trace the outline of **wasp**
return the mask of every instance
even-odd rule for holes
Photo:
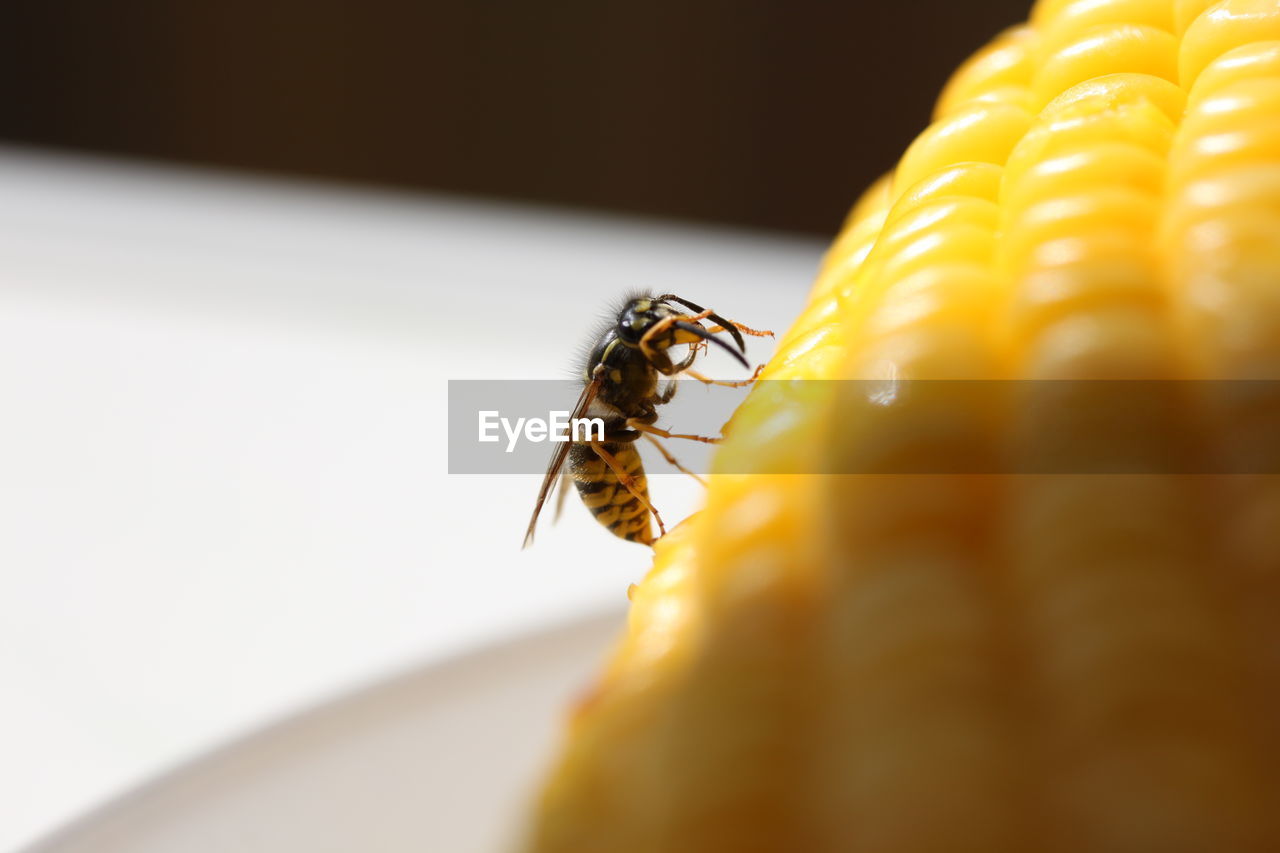
[[[673,399],[678,383],[670,378],[682,373],[705,383],[735,387],[749,385],[760,373],[759,367],[749,380],[733,382],[714,381],[691,369],[695,358],[711,344],[718,345],[749,370],[743,333],[756,336],[773,336],[771,331],[758,331],[726,319],[712,311],[673,294],[631,294],[626,299],[590,349],[583,372],[584,387],[570,418],[600,418],[604,424],[603,438],[560,443],[552,457],[541,486],[524,541],[525,548],[531,543],[539,514],[552,491],[562,479],[570,479],[598,522],[620,538],[649,545],[655,541],[649,517],[654,518],[662,535],[666,533],[662,518],[650,501],[642,461],[634,443],[642,436],[655,444],[668,462],[694,477],[656,439],[676,438],[715,443],[719,438],[674,433],[656,426],[657,408]],[[688,345],[688,353],[674,362],[669,350],[677,345]],[[736,348],[717,335],[727,332]],[[705,319],[715,324],[709,328],[701,324]],[[568,474],[560,474],[567,460]]]

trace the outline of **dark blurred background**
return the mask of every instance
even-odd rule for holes
[[[423,0],[417,4],[347,0],[6,2],[0,3],[0,139],[116,154],[744,225],[831,234],[860,189],[889,167],[929,118],[932,102],[951,69],[998,31],[1026,16],[1030,0],[878,2],[803,0],[555,0]]]

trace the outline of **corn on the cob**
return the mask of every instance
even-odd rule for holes
[[[717,475],[704,511],[658,544],[654,570],[634,592],[630,628],[591,697],[576,710],[565,750],[539,801],[529,848],[544,853],[588,851],[1280,851],[1280,476],[818,476]],[[1280,0],[1040,0],[1027,23],[1003,34],[959,69],[940,96],[934,120],[890,174],[866,191],[830,251],[806,311],[784,338],[764,378],[1079,379],[1280,378]],[[724,456],[759,460],[760,470],[804,470],[803,460],[835,453],[864,459],[891,454],[999,453],[1024,458],[1091,449],[1087,418],[1066,434],[1075,447],[1045,446],[1037,408],[1015,398],[998,411],[952,399],[943,443],[927,396],[883,411],[833,411],[810,399],[798,421],[781,382],[760,388],[734,417]],[[1209,402],[1189,414],[1213,424],[1206,456],[1265,455],[1276,440],[1280,401]],[[1131,412],[1135,449],[1168,411]]]

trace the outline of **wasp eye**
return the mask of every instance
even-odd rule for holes
[[[633,343],[638,342],[640,335],[640,331],[633,317],[628,315],[621,318],[618,324],[618,333],[620,338],[627,343]]]

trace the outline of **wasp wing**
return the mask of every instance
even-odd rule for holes
[[[561,474],[557,479],[557,483],[552,490],[555,494],[556,500],[555,508],[553,518],[553,523],[558,523],[563,511],[566,497],[570,489],[572,478],[566,474]]]
[[[527,529],[522,548],[527,547],[532,543],[536,524],[543,506],[560,478],[560,470],[563,466],[573,444],[570,440],[558,445],[552,457],[541,485],[538,497]],[[573,421],[584,416],[598,393],[601,383],[602,372],[599,365],[584,388],[570,418],[571,430]],[[562,488],[567,489],[566,483]]]

